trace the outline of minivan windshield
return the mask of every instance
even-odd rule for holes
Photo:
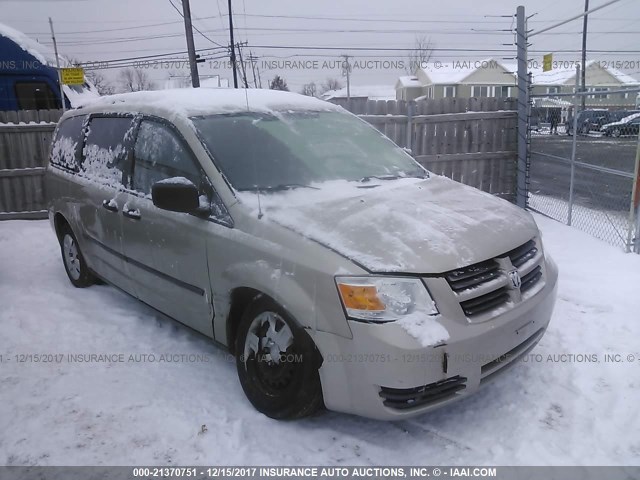
[[[373,179],[388,180],[405,177],[427,177],[427,172],[400,148],[372,127],[352,115],[338,112],[288,111],[290,112],[258,113],[252,112],[195,117],[192,120],[201,139],[213,157],[216,164],[236,190],[255,190],[276,191],[291,188],[308,186],[332,180],[342,180],[367,182]]]

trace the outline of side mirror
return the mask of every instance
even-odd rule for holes
[[[156,182],[152,186],[152,200],[154,205],[160,209],[177,212],[190,213],[196,212],[199,208],[199,192],[195,185],[189,180],[183,177],[174,177]]]
[[[411,148],[406,147],[402,147],[402,150],[406,153],[411,156],[413,156],[413,152]]]

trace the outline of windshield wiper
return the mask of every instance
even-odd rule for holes
[[[428,178],[428,173],[423,174],[415,173],[417,174],[405,175],[373,175],[364,177],[359,180],[360,183],[365,183],[371,181],[372,179],[383,180],[394,180],[402,178],[417,178],[424,179]]]
[[[282,184],[266,186],[256,186],[247,188],[239,189],[241,191],[257,191],[274,192],[291,190],[297,188],[306,188],[318,190],[320,188],[309,185],[294,183],[285,183],[287,184]]]
[[[368,182],[372,180],[372,179],[383,180],[395,180],[401,178],[403,178],[397,175],[369,175],[371,176],[366,176],[360,179],[359,182],[362,183]]]

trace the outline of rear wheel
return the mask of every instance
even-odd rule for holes
[[[237,371],[244,392],[255,408],[269,417],[277,419],[291,419],[309,415],[321,408],[323,404],[321,387],[318,370],[321,363],[320,355],[308,334],[278,305],[270,299],[263,297],[253,302],[244,314],[240,322],[235,346]]]
[[[79,246],[76,238],[69,226],[64,226],[61,232],[60,239],[61,252],[64,266],[69,279],[74,286],[80,288],[87,287],[95,283],[95,278],[88,268]]]

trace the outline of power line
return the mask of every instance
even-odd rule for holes
[[[207,40],[216,45],[222,47],[222,45],[218,43],[211,39],[196,27],[195,25],[191,24],[192,28]],[[176,12],[184,19],[184,16],[182,12],[173,4],[172,0],[169,0],[169,2]]]

